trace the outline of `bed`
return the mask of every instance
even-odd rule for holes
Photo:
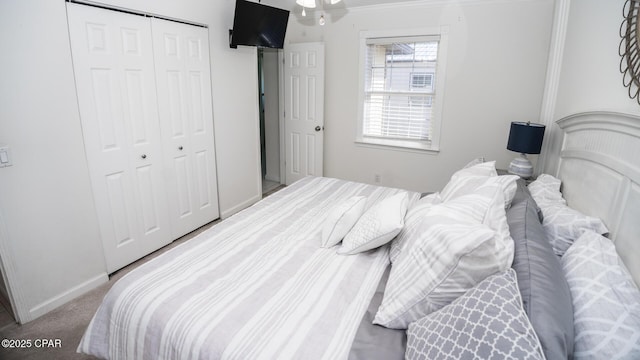
[[[492,266],[470,262],[475,275],[465,274],[453,280],[469,285],[452,297],[451,288],[430,292],[430,302],[415,302],[398,317],[385,318],[382,310],[394,309],[398,279],[412,277],[411,271],[401,272],[420,234],[440,235],[456,225],[433,213],[432,207],[452,203],[437,197],[448,197],[468,185],[449,186],[434,196],[421,197],[419,193],[328,178],[308,177],[270,196],[126,275],[111,288],[86,331],[77,351],[108,359],[271,359],[380,359],[431,358],[445,350],[459,358],[470,350],[456,344],[448,348],[446,316],[469,305],[460,301],[475,291],[485,291],[478,296],[508,293],[507,285],[491,291],[512,277],[518,292],[504,299],[520,316],[509,344],[493,344],[491,349],[471,349],[473,355],[504,354],[519,358],[571,358],[574,346],[572,298],[570,287],[562,274],[563,263],[547,244],[540,209],[523,180],[513,180],[513,194],[505,196],[507,177],[495,176],[499,184],[481,187],[482,196],[458,201],[470,217],[480,202],[505,219],[504,223],[491,220],[494,216],[483,215],[481,230],[475,223],[459,230],[481,235],[487,246],[481,256],[493,258]],[[557,176],[562,182],[562,193],[567,204],[581,212],[602,219],[635,282],[640,282],[640,222],[640,165],[640,119],[613,113],[578,114],[558,121],[566,134]],[[394,240],[369,248],[355,242],[360,250],[347,255],[346,243],[325,247],[327,223],[338,206],[361,207],[352,227],[361,230],[389,226],[384,219],[401,216],[403,228],[394,233]],[[447,226],[425,228],[417,219],[432,215]],[[364,227],[357,223],[373,209],[385,215]],[[404,210],[385,211],[379,206],[394,201]],[[532,350],[525,356],[517,352],[529,346]],[[433,253],[444,250],[434,247],[422,253]],[[431,314],[416,321],[427,308]],[[442,272],[454,273],[443,264]],[[340,222],[349,213],[343,210]],[[485,276],[496,272],[505,276]],[[507,236],[500,230],[508,226]],[[424,287],[415,291],[424,295]]]

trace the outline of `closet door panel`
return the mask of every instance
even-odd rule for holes
[[[189,135],[194,159],[193,164],[194,186],[196,190],[193,196],[200,212],[218,215],[217,187],[215,169],[215,157],[213,143],[213,123],[209,52],[208,43],[208,34],[207,29],[191,27],[185,35],[186,49],[185,65],[187,74],[190,122]]]
[[[165,245],[171,241],[166,193],[163,177],[163,159],[155,87],[155,78],[150,20],[143,17],[81,5],[68,3],[67,7],[74,68],[84,140],[108,272],[112,272]]]
[[[176,227],[173,236],[180,236],[190,230],[181,231],[177,229],[181,226],[174,220],[177,215],[179,219],[187,219],[183,222],[189,222],[188,218],[192,215],[194,210],[192,205],[191,196],[192,192],[191,169],[188,147],[189,142],[188,133],[188,115],[185,103],[188,99],[185,89],[184,75],[180,68],[179,58],[175,52],[178,40],[174,34],[169,34],[165,40],[165,54],[171,64],[170,69],[163,73],[159,73],[158,92],[160,99],[164,97],[167,101],[166,109],[161,103],[160,108],[163,113],[161,119],[165,124],[162,129],[165,146],[164,150],[167,156],[165,161],[171,166],[167,169],[169,187],[174,189],[170,203],[172,214],[172,226]],[[163,77],[165,81],[161,82]]]
[[[155,176],[153,167],[148,165],[144,165],[136,168],[136,182],[140,199],[142,232],[147,236],[160,231],[160,228],[165,226],[160,223],[158,210],[156,202],[156,193],[154,190],[156,182],[154,178]]]
[[[219,217],[214,142],[213,115],[211,93],[211,86],[207,29],[158,19],[152,19],[158,97],[164,148],[165,164],[171,167],[168,172],[168,187],[174,189],[178,196],[170,200],[171,221],[175,237],[180,236]]]
[[[196,176],[198,201],[197,205],[201,209],[205,209],[216,205],[211,202],[213,197],[211,193],[212,185],[211,186],[210,168],[209,170],[210,165],[213,161],[209,158],[210,153],[206,151],[200,151],[195,154],[195,164],[194,164]]]
[[[117,248],[127,244],[135,238],[135,230],[130,220],[133,216],[133,211],[134,207],[131,201],[132,195],[126,184],[130,182],[126,175],[122,172],[105,175],[106,191],[106,196],[101,196],[102,201],[107,201],[110,206],[103,211],[99,211],[99,216],[110,218],[114,225],[107,230],[111,239]]]
[[[176,193],[174,194],[177,201],[178,216],[181,218],[189,217],[193,211],[193,207],[191,203],[191,189],[190,187],[191,183],[190,174],[187,156],[178,156],[174,158],[174,165],[172,169],[175,177],[175,187]]]
[[[213,130],[210,87],[209,76],[208,60],[208,56],[204,60],[200,40],[195,46],[196,40],[192,38],[188,43],[190,51],[187,65],[189,73],[187,78],[189,87],[189,110],[191,122],[189,135],[194,158],[193,167],[195,187],[194,200],[201,212],[210,212],[217,207],[217,194],[212,189],[216,190],[215,179],[215,157],[211,139],[213,135]]]

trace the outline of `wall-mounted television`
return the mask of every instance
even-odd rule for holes
[[[230,32],[230,47],[235,48],[239,45],[243,45],[270,48],[283,48],[285,35],[289,16],[289,11],[257,3],[244,0],[237,0],[236,3],[233,28]]]

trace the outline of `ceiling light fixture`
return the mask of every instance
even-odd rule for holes
[[[304,8],[315,8],[316,6],[315,0],[296,0],[296,3]],[[333,0],[331,1],[336,1],[334,0]]]
[[[316,0],[295,0],[298,5],[302,6],[302,12],[301,14],[304,18],[306,15],[306,8],[315,8],[316,6]],[[324,14],[322,14],[319,20],[319,24],[322,25],[320,26],[325,25],[326,21],[324,17]],[[330,4],[334,5],[340,2],[342,0],[329,0]],[[326,0],[319,0],[322,1],[328,1]]]

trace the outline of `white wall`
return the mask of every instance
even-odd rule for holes
[[[2,78],[0,82],[0,143],[11,146],[14,166],[0,169],[0,252],[4,266],[10,268],[13,276],[9,278],[10,291],[18,303],[17,311],[21,321],[28,321],[90,289],[107,279],[86,161],[76,98],[64,1],[38,0],[0,1],[0,42],[3,46],[3,55],[0,59]],[[256,51],[252,48],[229,49],[227,33],[233,22],[234,0],[217,1],[201,0],[176,1],[128,0],[109,0],[104,3],[125,8],[144,11],[209,25],[214,114],[220,206],[222,216],[227,216],[261,198],[257,104],[257,78]]]
[[[621,58],[618,53],[620,39],[619,31],[623,16],[624,0],[572,0],[570,6],[567,21],[566,34],[561,69],[558,81],[558,92],[555,100],[554,121],[575,113],[591,111],[612,111],[640,115],[640,106],[637,101],[629,98],[627,89],[622,84],[622,75],[619,69]],[[548,152],[544,172],[555,173],[562,137],[560,129],[554,123],[549,128],[546,136],[553,139]]]
[[[406,188],[418,191],[435,191],[442,188],[453,172],[475,157],[483,156],[497,161],[499,167],[505,168],[516,154],[505,149],[511,121],[538,121],[543,92],[553,15],[553,0],[507,1],[484,1],[453,2],[429,1],[391,6],[374,6],[350,10],[329,16],[327,25],[320,27],[292,14],[287,32],[287,41],[291,43],[317,41],[325,41],[326,53],[324,174],[328,176],[372,183],[376,174],[380,174],[382,185]],[[441,151],[436,154],[393,150],[360,146],[355,144],[358,108],[359,47],[358,43],[360,31],[373,30],[438,27],[442,25],[449,25],[449,43],[441,138]]]
[[[0,206],[6,228],[5,236],[0,240],[9,253],[3,253],[3,264],[13,263],[16,277],[10,280],[11,291],[16,290],[25,303],[17,312],[23,322],[37,316],[58,297],[84,284],[93,284],[106,280],[105,265],[101,247],[83,145],[74,85],[64,2],[41,1],[1,1],[0,42],[6,50],[0,60],[2,75],[0,105],[0,142],[11,147],[14,166],[0,169]],[[14,289],[16,284],[22,289]]]

